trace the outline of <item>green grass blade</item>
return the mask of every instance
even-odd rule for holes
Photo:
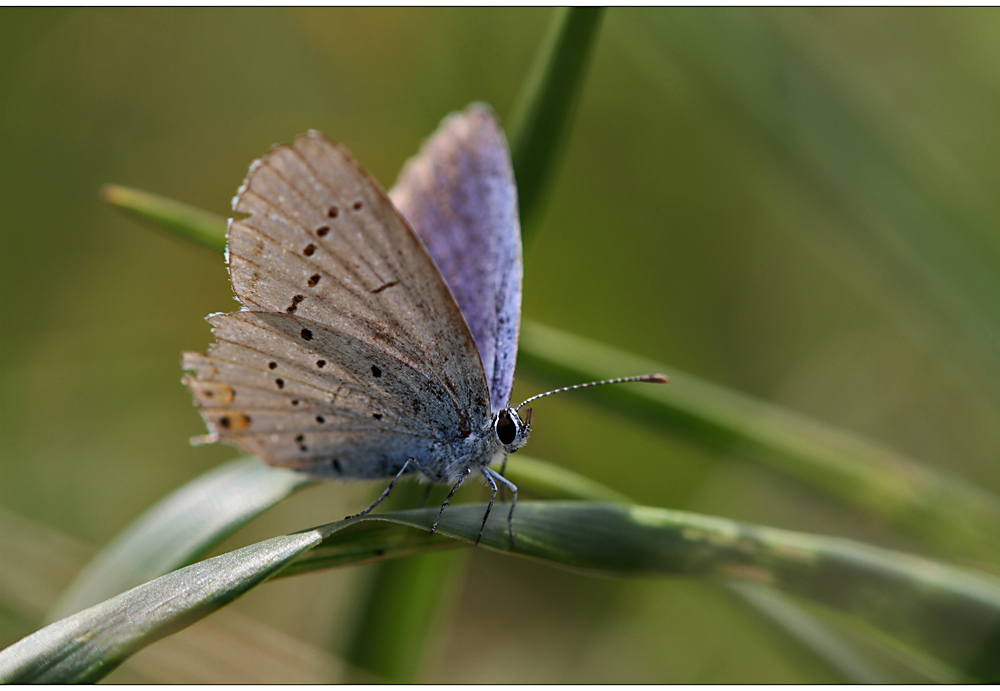
[[[253,518],[293,493],[317,481],[301,473],[269,467],[257,459],[244,457],[224,464],[182,486],[146,511],[93,559],[61,598],[48,617],[49,621],[60,619],[192,562]]]
[[[522,490],[548,498],[567,498],[596,501],[629,502],[629,498],[597,482],[568,469],[525,455],[522,451],[508,458],[506,477],[511,480]]]
[[[353,665],[393,682],[417,682],[427,643],[431,638],[431,633],[444,612],[444,596],[452,582],[464,572],[468,551],[451,549],[423,552],[381,563],[380,568],[370,587],[369,599],[352,638],[346,657]],[[462,546],[453,540],[448,546]]]
[[[557,8],[553,21],[517,98],[508,126],[513,164],[518,190],[523,239],[527,243],[537,220],[538,210],[546,192],[546,188],[570,129],[572,117],[604,10],[598,7]]]
[[[1000,681],[1000,580],[924,559],[847,540],[767,528],[714,517],[647,507],[583,502],[521,502],[515,516],[515,546],[509,544],[504,506],[493,512],[480,546],[601,576],[676,576],[769,584],[797,597],[852,615],[984,681]],[[480,527],[484,505],[463,505],[446,510],[436,536],[426,532],[438,513],[436,507],[354,519],[267,541],[187,567],[49,626],[0,652],[0,681],[94,681],[140,648],[211,613],[273,575],[287,576],[329,567],[472,543]]]
[[[576,502],[523,502],[515,515],[515,548],[509,547],[503,510],[491,517],[481,544],[488,548],[597,574],[619,576],[678,576],[731,579],[768,583],[792,595],[851,614],[931,654],[981,680],[1000,680],[1000,580],[925,559],[848,540],[775,529],[689,513],[644,507]],[[469,541],[478,531],[483,507],[468,505],[446,511],[439,531]],[[435,518],[436,508],[375,517],[427,528]]]
[[[730,584],[731,589],[758,614],[771,622],[792,640],[821,662],[829,667],[831,672],[847,683],[887,683],[887,678],[874,666],[857,653],[833,631],[790,599],[764,584],[742,582]],[[572,471],[519,453],[509,458],[506,476],[521,487],[546,496],[621,503],[631,503],[631,499]]]
[[[46,627],[0,652],[0,683],[73,683],[94,682],[104,677],[140,649],[191,624],[232,601],[267,579],[302,552],[320,543],[325,535],[319,529],[276,538],[210,559],[169,574]]]
[[[830,425],[704,381],[671,367],[574,336],[524,319],[518,360],[519,372],[540,375],[556,385],[648,372],[662,372],[671,378],[669,386],[632,386],[598,387],[589,390],[591,397],[626,409],[634,416],[712,448],[735,452],[794,477],[854,505],[861,506],[909,528],[952,555],[967,551],[984,556],[1000,556],[1000,501],[991,494],[907,458],[897,452]]]
[[[226,242],[227,223],[226,219],[189,205],[147,192],[122,186],[109,184],[101,188],[100,195],[102,200],[114,207],[157,228],[191,241],[197,244],[220,253],[225,250]]]

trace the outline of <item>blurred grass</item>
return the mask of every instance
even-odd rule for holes
[[[574,110],[578,102],[605,9],[601,7],[558,8],[514,103],[512,115],[507,119],[511,154],[518,191],[519,212],[524,245],[528,244],[537,225],[537,217],[544,202],[550,181],[572,130]]]
[[[998,138],[997,12],[993,9],[666,9],[608,9],[567,150],[526,266],[525,313],[531,318],[652,359],[860,434],[995,494],[1000,486],[992,296],[972,294],[995,277]],[[445,112],[479,98],[508,114],[552,13],[543,9],[250,9],[73,9],[54,11],[2,8],[0,17],[0,145],[5,154],[0,197],[5,213],[0,236],[0,504],[97,545],[171,489],[232,456],[226,449],[188,449],[185,440],[201,426],[178,379],[177,354],[208,343],[203,314],[234,309],[219,258],[141,232],[99,207],[93,191],[113,179],[224,215],[248,162],[272,145],[314,126],[343,141],[385,185]],[[506,593],[504,612],[479,611],[479,593],[447,585],[447,599],[463,604],[432,636],[426,680],[790,682],[826,679],[823,671],[712,592],[682,584],[607,584],[477,555],[467,565],[481,587]],[[539,407],[530,451],[641,499],[760,523],[841,535],[898,548],[927,549],[877,513],[848,509],[766,469],[741,466],[726,452],[706,452],[564,398]],[[357,584],[308,577],[241,600],[235,607],[322,646],[343,643],[326,608],[347,600]],[[244,528],[240,540],[263,539],[364,501],[362,487],[317,488]],[[516,671],[478,653],[481,640],[493,640],[496,656],[519,659]],[[959,256],[977,255],[966,276]],[[538,391],[522,380],[514,396]]]

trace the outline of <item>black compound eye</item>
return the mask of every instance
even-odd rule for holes
[[[497,436],[503,445],[507,445],[513,442],[517,435],[517,426],[511,418],[504,412],[499,415],[495,427]]]

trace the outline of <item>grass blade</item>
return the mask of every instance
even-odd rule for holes
[[[154,227],[184,238],[204,247],[221,253],[225,251],[226,243],[227,223],[226,219],[192,206],[141,190],[117,185],[108,184],[101,188],[100,196],[103,201],[131,216],[144,221]]]
[[[570,130],[572,117],[604,9],[599,7],[557,8],[553,21],[517,98],[508,129],[510,137],[513,165],[518,186],[519,206],[523,238],[526,244],[537,221],[538,210],[545,196],[548,181]]]
[[[675,576],[768,583],[790,594],[857,617],[983,681],[1000,681],[1000,580],[910,555],[864,545],[853,541],[756,526],[720,518],[647,507],[583,502],[522,502],[515,516],[515,546],[508,542],[505,511],[495,511],[483,534],[482,547],[598,575],[615,576]],[[436,536],[427,533],[438,512],[436,507],[342,521],[301,533],[273,539],[181,569],[50,626],[0,652],[0,681],[92,681],[100,678],[136,650],[211,613],[272,576],[283,576],[412,552],[473,543],[479,531],[484,505],[463,505],[446,510]]]
[[[191,624],[232,601],[267,579],[302,552],[320,543],[325,535],[318,530],[276,538],[210,559],[169,574],[46,627],[0,652],[0,683],[80,683],[97,681],[112,671],[131,655],[151,643]]]
[[[910,555],[869,546],[849,540],[775,529],[689,513],[644,507],[580,502],[523,502],[515,515],[515,548],[509,547],[504,516],[491,517],[481,544],[488,548],[597,574],[620,576],[682,576],[768,583],[785,592],[858,617],[981,680],[1000,681],[1000,580]],[[466,505],[445,513],[441,529],[448,535],[472,542],[482,516],[482,507]],[[375,517],[428,528],[436,515],[436,508]]]
[[[704,381],[662,363],[655,362],[526,320],[522,322],[518,370],[543,376],[556,386],[625,374],[661,371],[671,378],[670,386],[600,387],[590,389],[592,397],[628,410],[634,416],[710,447],[735,452],[794,477],[854,505],[861,506],[909,528],[951,554],[971,553],[982,556],[1000,556],[1000,500],[989,493],[908,459],[897,452],[830,425]]]
[[[219,466],[176,490],[146,511],[92,560],[62,597],[48,617],[49,621],[60,619],[192,562],[255,517],[286,497],[317,481],[303,474],[266,466],[256,458],[242,458]]]

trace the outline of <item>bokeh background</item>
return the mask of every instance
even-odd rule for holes
[[[604,18],[565,153],[525,263],[524,316],[666,363],[709,380],[856,432],[995,493],[1000,491],[1000,66],[1000,11],[989,9],[611,9]],[[0,648],[35,630],[45,609],[91,553],[167,492],[237,454],[233,448],[187,444],[204,427],[180,381],[179,352],[208,346],[207,313],[236,309],[221,256],[138,225],[101,204],[96,191],[108,181],[145,189],[224,215],[252,159],[312,127],[344,143],[385,187],[445,114],[479,99],[506,118],[552,15],[552,9],[0,9],[0,13],[0,512],[7,583],[0,590]],[[829,671],[728,592],[700,581],[604,581],[478,550],[448,586],[447,604],[430,630],[420,679],[433,682],[832,682]],[[926,545],[891,526],[741,457],[720,455],[566,395],[537,404],[530,453],[595,479],[644,503],[855,539],[933,555]],[[338,681],[342,648],[372,568],[360,566],[271,583],[186,632],[188,651],[166,660],[145,651],[110,678],[119,681]],[[330,521],[367,504],[373,487],[328,483],[291,498],[228,540],[221,550]],[[39,578],[17,583],[11,559],[38,565]],[[540,391],[541,383],[518,379],[514,399]]]

